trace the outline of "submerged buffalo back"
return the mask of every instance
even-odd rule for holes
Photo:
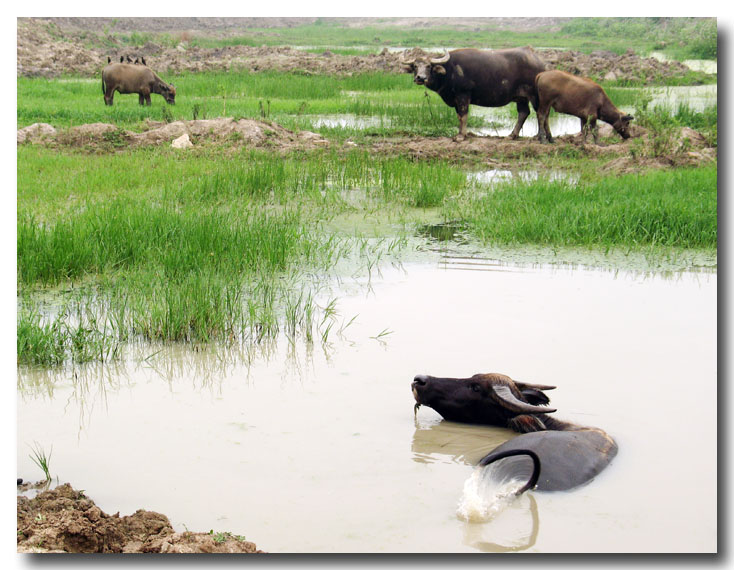
[[[496,448],[480,461],[480,465],[485,466],[505,455],[509,451],[520,452],[528,449],[537,456],[540,462],[540,471],[537,483],[537,489],[547,491],[568,490],[588,482],[602,471],[617,454],[618,448],[614,440],[601,430],[593,428],[585,428],[571,431],[544,431],[525,434],[508,441]]]

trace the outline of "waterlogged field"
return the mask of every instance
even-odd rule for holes
[[[35,442],[53,453],[50,473],[85,490],[105,512],[128,514],[141,507],[166,513],[177,530],[223,530],[244,536],[271,552],[708,552],[716,550],[716,402],[708,396],[716,390],[717,165],[603,175],[606,158],[571,149],[496,168],[488,160],[379,154],[366,143],[390,138],[451,137],[458,130],[455,112],[404,75],[358,74],[351,76],[207,72],[170,78],[185,95],[173,106],[139,107],[135,97],[116,96],[115,107],[104,107],[99,82],[72,77],[57,80],[18,78],[18,127],[42,121],[60,128],[99,121],[142,131],[147,122],[225,117],[266,119],[294,130],[315,130],[334,144],[328,149],[278,152],[226,143],[203,144],[183,153],[169,147],[127,148],[112,136],[103,147],[19,145],[17,207],[18,477],[41,477],[26,450]],[[561,418],[603,428],[617,439],[621,451],[610,467],[587,487],[562,494],[530,493],[510,503],[496,503],[492,488],[474,486],[473,464],[512,434],[506,430],[453,424],[422,407],[414,417],[410,381],[417,372],[458,377],[494,370],[522,380],[559,386],[551,396]],[[606,85],[611,98],[657,134],[654,150],[629,142],[638,154],[667,152],[671,129],[686,126],[717,142],[716,86],[697,100],[629,86]],[[495,136],[514,123],[514,109],[471,112],[469,130]],[[693,405],[699,420],[693,425],[668,420],[686,415]],[[681,449],[699,449],[698,462],[680,462]],[[467,510],[495,514],[465,521]],[[331,40],[315,29],[313,46]],[[650,469],[676,462],[675,471]],[[695,394],[685,383],[697,377]]]
[[[38,122],[46,122],[57,128],[97,122],[111,123],[123,129],[141,130],[148,120],[165,121],[226,117],[267,119],[291,129],[306,129],[337,138],[359,138],[405,134],[423,136],[454,136],[457,131],[457,118],[453,109],[445,105],[437,94],[413,84],[411,74],[361,73],[350,76],[304,75],[271,71],[258,72],[235,71],[188,74],[164,78],[174,83],[180,96],[175,106],[164,105],[162,99],[154,97],[155,104],[148,108],[138,106],[137,97],[116,95],[114,107],[103,106],[100,81],[83,78],[67,78],[55,81],[35,78],[18,77],[18,128]],[[629,87],[612,84],[604,88],[618,107],[643,119],[645,114],[654,110],[678,118],[682,125],[695,120],[698,128],[715,129],[717,113],[717,86]],[[517,116],[516,106],[512,104],[502,108],[471,107],[468,122],[470,131],[480,135],[505,136],[510,132]],[[556,136],[580,132],[579,119],[551,111],[551,129]],[[523,129],[521,136],[536,136],[537,128],[534,112]]]

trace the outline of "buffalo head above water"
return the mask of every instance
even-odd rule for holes
[[[469,378],[440,378],[424,375],[417,375],[411,385],[417,408],[421,405],[429,406],[446,419],[452,421],[484,424],[509,428],[522,432],[544,430],[543,416],[538,418],[537,414],[547,414],[557,410],[547,407],[549,400],[543,391],[556,388],[552,386],[516,382],[506,375],[492,373],[488,374],[477,374]]]

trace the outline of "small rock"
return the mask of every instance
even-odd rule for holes
[[[194,146],[190,139],[188,133],[186,133],[172,141],[171,146],[174,148],[189,148]]]
[[[613,72],[615,71],[610,71],[604,76],[604,80],[613,81],[617,79],[617,75]]]

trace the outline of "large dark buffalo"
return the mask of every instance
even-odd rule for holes
[[[106,105],[112,105],[115,91],[124,94],[138,93],[140,105],[151,105],[151,93],[161,94],[168,104],[175,104],[176,89],[174,85],[167,84],[154,72],[149,67],[127,63],[113,63],[106,66],[102,73],[102,91]]]
[[[516,139],[530,111],[529,102],[536,110],[538,105],[535,78],[537,74],[547,69],[546,64],[530,47],[524,47],[487,52],[474,49],[459,49],[451,51],[438,58],[402,59],[405,69],[413,72],[415,83],[425,86],[439,94],[446,104],[455,108],[459,119],[459,133],[455,140],[463,140],[466,135],[466,123],[470,104],[488,107],[500,107],[513,102],[517,103],[518,119],[510,137]]]
[[[532,459],[534,467],[531,479],[519,492],[535,486],[540,490],[567,490],[588,482],[605,468],[617,453],[618,448],[613,439],[600,429],[575,425],[549,416],[555,409],[547,407],[549,400],[545,392],[555,386],[521,383],[501,374],[478,374],[466,379],[443,378],[421,375],[414,377],[412,388],[417,410],[420,405],[431,407],[447,420],[461,422],[476,423],[509,428],[523,434],[500,445],[481,460],[479,465],[486,465],[510,456],[527,455]]]

